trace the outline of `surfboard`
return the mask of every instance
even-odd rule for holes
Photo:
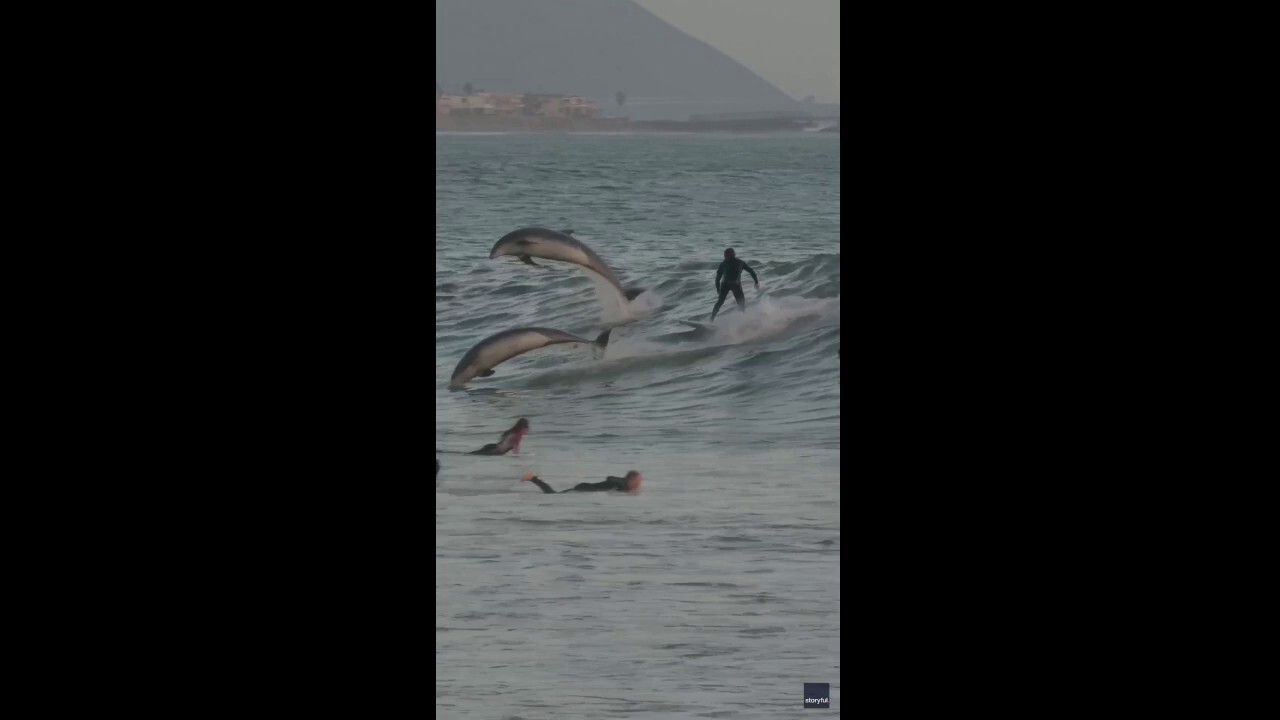
[[[714,332],[716,328],[714,325],[685,320],[677,320],[681,323],[697,329],[704,330],[710,332]]]

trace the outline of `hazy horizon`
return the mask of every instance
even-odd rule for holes
[[[624,114],[634,120],[683,120],[694,115],[796,111],[806,94],[833,101],[839,83],[827,83],[825,91],[809,92],[810,85],[793,79],[785,90],[739,60],[699,36],[698,17],[712,20],[728,38],[717,41],[730,46],[773,34],[774,45],[785,35],[813,44],[814,52],[793,48],[800,64],[765,61],[772,74],[791,72],[793,77],[815,84],[837,64],[812,59],[821,47],[832,50],[832,44],[806,35],[805,25],[776,25],[767,14],[745,12],[727,25],[715,11],[678,24],[661,17],[634,0],[439,0],[436,4],[436,79],[446,88],[460,89],[467,83],[494,92],[580,95],[594,100],[603,111]],[[749,61],[760,65],[759,52]],[[698,5],[703,10],[715,10],[711,5]]]
[[[635,0],[638,4],[680,30],[714,47],[745,66],[796,100],[812,95],[818,103],[840,103],[840,33],[838,0],[673,0]]]

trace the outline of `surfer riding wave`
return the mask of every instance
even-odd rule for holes
[[[725,259],[720,265],[718,269],[715,282],[718,295],[718,299],[711,314],[712,323],[729,293],[733,293],[740,312],[745,312],[745,298],[740,282],[741,271],[746,270],[753,279],[756,290],[759,291],[759,281],[755,272],[747,263],[735,257],[735,252],[733,248],[727,248],[724,252]]]

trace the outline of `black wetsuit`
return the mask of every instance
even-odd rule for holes
[[[483,455],[504,455],[517,445],[522,436],[518,431],[503,431],[498,443],[490,443],[479,449],[468,454]]]
[[[609,476],[604,481],[597,483],[581,483],[570,489],[559,492],[568,492],[627,491],[627,484],[625,478]],[[539,478],[535,477],[529,480],[539,487],[544,493],[553,494],[557,492]]]
[[[741,311],[745,312],[745,303],[744,294],[740,284],[741,271],[745,269],[751,276],[757,285],[759,280],[753,269],[742,260],[736,258],[726,258],[720,265],[717,272],[716,283],[719,296],[712,312],[711,319],[713,320],[730,292],[733,292],[736,301]]]

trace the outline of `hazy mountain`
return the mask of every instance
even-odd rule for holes
[[[638,119],[685,119],[689,114],[773,110],[803,110],[799,103],[727,55],[671,26],[631,0],[436,0],[436,80],[452,93],[468,82],[486,91],[576,93],[596,100],[604,112]],[[614,97],[620,91],[626,94],[625,106],[619,108]]]

